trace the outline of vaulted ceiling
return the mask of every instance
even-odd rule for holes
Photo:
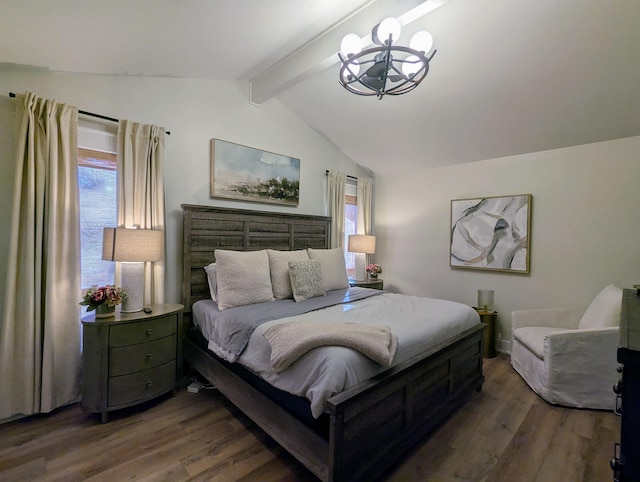
[[[307,0],[0,0],[0,70],[26,69],[139,76],[219,79],[249,81],[251,102],[258,104],[279,101],[362,166],[380,174],[480,160],[632,136],[640,134],[640,0]],[[338,51],[341,38],[350,31],[365,37],[374,25],[387,16],[399,16],[417,7],[429,11],[403,27],[400,43],[407,42],[414,30],[427,29],[433,36],[437,52],[426,80],[411,94],[380,99],[351,95],[338,84]]]

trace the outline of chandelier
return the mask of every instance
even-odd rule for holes
[[[342,64],[339,74],[339,82],[346,89],[354,94],[366,96],[376,96],[380,100],[385,95],[400,95],[409,92],[417,87],[426,76],[429,70],[429,63],[437,51],[435,49],[430,56],[426,55],[433,45],[432,35],[425,31],[417,32],[412,38],[408,47],[394,45],[400,36],[401,26],[397,19],[387,18],[372,29],[371,38],[375,46],[362,50],[362,41],[357,34],[349,34],[342,40],[341,51],[338,55]]]

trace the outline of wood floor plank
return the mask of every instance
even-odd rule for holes
[[[540,482],[554,482],[579,481],[583,479],[584,472],[586,465],[586,457],[588,450],[589,439],[581,435],[583,428],[584,419],[580,410],[567,410],[562,413],[560,422],[551,440],[547,451],[535,481]]]
[[[556,409],[547,405],[542,402],[533,404],[509,445],[501,455],[487,479],[488,482],[511,482],[517,480],[521,482],[533,482],[537,476],[538,471],[549,447],[550,442],[561,419],[562,409]]]
[[[609,464],[603,462],[607,462],[614,457],[614,443],[619,442],[620,426],[620,421],[619,417],[610,417],[608,412],[600,412],[596,417],[593,436],[589,451],[586,456],[586,466],[583,482],[598,482],[610,479],[612,473]]]
[[[109,423],[101,424],[99,415],[84,414],[76,404],[50,413],[0,425],[0,481],[118,481],[122,480],[169,481],[311,482],[316,478],[214,389],[192,394],[183,389],[174,397],[166,396],[137,407],[111,413]],[[556,482],[598,482],[612,479],[608,463],[613,453],[613,444],[619,440],[620,418],[610,412],[571,409],[549,405],[531,391],[510,365],[508,356],[501,355],[484,361],[485,380],[482,390],[473,394],[470,400],[408,454],[381,479],[396,482]]]

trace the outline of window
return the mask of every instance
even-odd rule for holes
[[[345,247],[345,262],[348,276],[354,278],[356,275],[356,270],[355,253],[348,252],[348,243],[349,235],[357,234],[357,218],[358,214],[357,203],[357,196],[356,181],[348,177],[345,189],[345,237],[343,246]]]
[[[117,188],[116,149],[116,134],[80,127],[78,133],[79,144],[78,153],[78,171],[80,203],[81,253],[81,284],[83,291],[94,285],[114,284],[115,276],[115,263],[102,260],[102,249],[103,227],[117,227]]]

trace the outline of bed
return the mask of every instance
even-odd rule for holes
[[[207,341],[192,323],[192,307],[197,302],[211,297],[204,267],[213,262],[215,249],[239,251],[325,249],[329,248],[329,229],[330,219],[326,217],[219,208],[205,206],[183,205],[183,302],[185,306],[183,352],[185,361],[217,387],[221,393],[320,479],[324,481],[373,480],[383,475],[404,455],[456,409],[464,404],[475,390],[480,390],[483,382],[482,365],[482,333],[484,326],[479,322],[437,343],[426,350],[420,351],[369,378],[325,400],[322,416],[311,416],[309,400],[278,390],[242,368],[221,358],[208,349]]]

